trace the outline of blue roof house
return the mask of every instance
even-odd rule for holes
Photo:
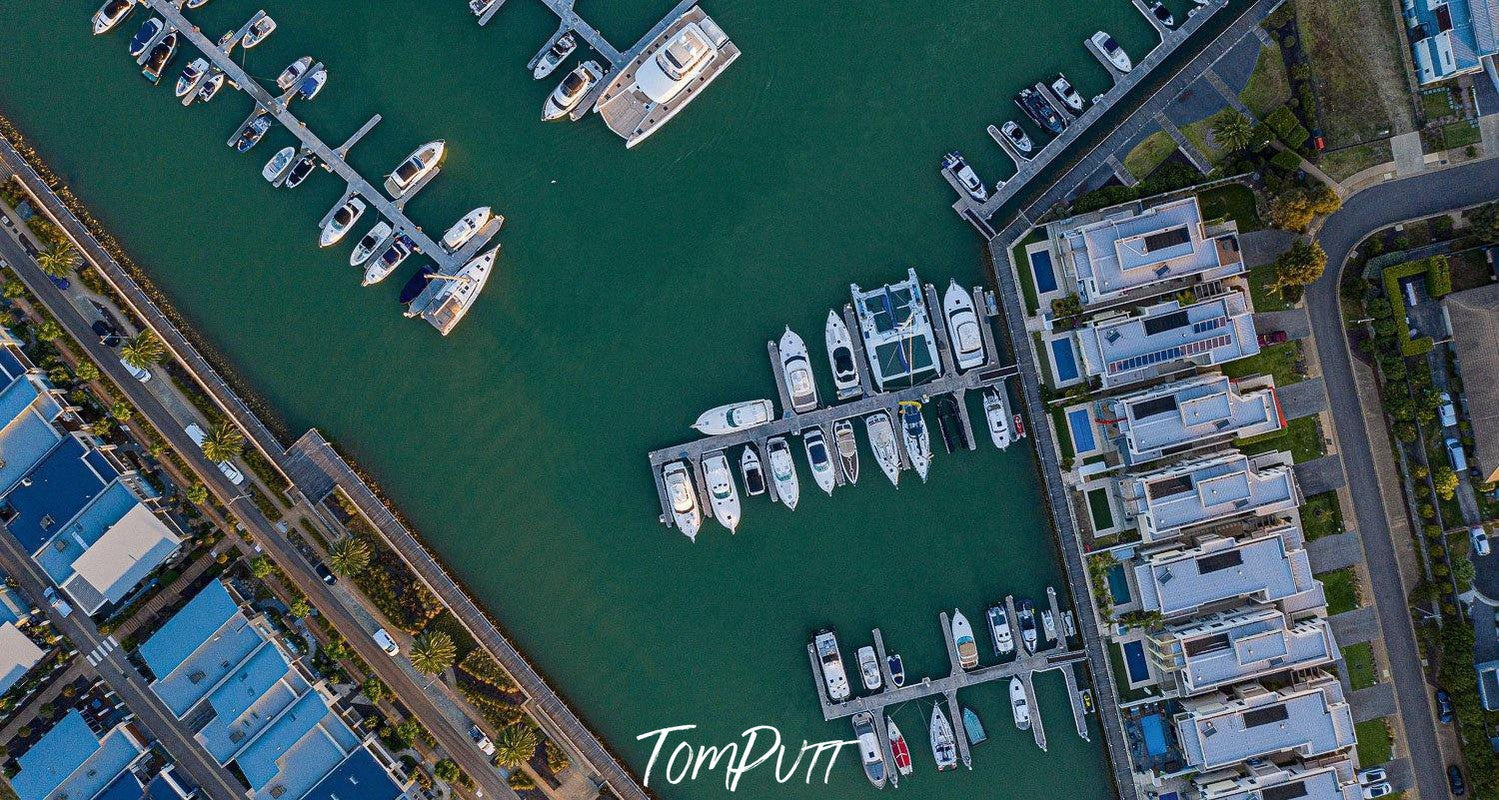
[[[1437,83],[1453,77],[1484,71],[1486,59],[1492,74],[1495,56],[1499,54],[1499,0],[1403,0],[1404,15],[1419,83],[1424,86]]]
[[[143,783],[130,771],[146,759],[148,751],[143,739],[127,721],[100,736],[92,730],[77,710],[70,712],[18,759],[20,770],[10,781],[20,800],[113,800],[126,797],[138,798],[143,796]]]

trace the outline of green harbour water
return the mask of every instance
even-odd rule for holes
[[[833,396],[820,341],[825,312],[848,301],[848,284],[879,285],[915,267],[925,282],[982,282],[979,241],[951,210],[952,191],[936,171],[943,151],[960,148],[990,184],[1010,167],[983,128],[1017,115],[1009,95],[1062,69],[1087,97],[1103,91],[1107,77],[1080,42],[1103,27],[1139,58],[1155,35],[1126,0],[710,3],[705,7],[744,53],[701,97],[645,143],[630,151],[593,115],[576,124],[540,122],[540,106],[553,81],[533,82],[523,65],[555,28],[556,18],[533,0],[511,0],[485,30],[477,27],[460,0],[215,1],[189,14],[213,37],[265,7],[280,27],[246,58],[251,72],[267,79],[304,52],[329,64],[328,89],[294,110],[335,145],[376,112],[385,118],[350,157],[375,182],[420,142],[447,139],[445,169],[407,210],[434,233],[477,204],[506,214],[501,263],[476,307],[449,338],[401,315],[395,297],[418,258],[381,286],[363,289],[346,256],[372,215],[339,247],[318,251],[316,223],[343,190],[321,170],[295,191],[272,190],[258,175],[266,158],[293,138],[279,129],[245,157],[223,145],[249,109],[245,96],[226,90],[208,107],[181,108],[166,85],[150,88],[124,51],[143,13],[105,37],[88,35],[93,2],[65,0],[10,7],[13,34],[0,52],[0,108],[119,239],[188,320],[294,432],[315,425],[365,467],[589,724],[641,774],[651,752],[641,733],[694,723],[693,744],[726,744],[752,725],[776,725],[791,745],[851,736],[847,723],[822,723],[804,645],[814,628],[836,626],[847,663],[877,625],[913,676],[947,673],[937,613],[958,606],[980,627],[985,605],[1010,593],[1043,599],[1046,585],[1063,587],[1031,457],[1024,446],[936,456],[929,484],[906,472],[897,492],[879,474],[865,443],[863,481],[828,498],[815,489],[798,446],[803,498],[796,512],[749,497],[737,537],[709,522],[695,544],[661,526],[646,451],[692,438],[688,425],[707,406],[775,394],[764,343],[790,323],[813,347],[825,397]],[[1107,797],[1110,788],[1096,725],[1091,744],[1076,736],[1058,672],[1037,679],[1051,751],[1042,755],[1010,722],[1003,683],[963,692],[992,737],[974,750],[974,770],[936,775],[926,741],[927,702],[894,711],[911,742],[917,773],[900,787],[912,797]],[[842,755],[829,784],[775,783],[768,765],[745,776],[734,797],[869,797],[852,749]],[[666,0],[583,1],[577,9],[623,51],[670,7]],[[726,797],[721,771],[670,787],[656,767],[650,786],[665,798]]]

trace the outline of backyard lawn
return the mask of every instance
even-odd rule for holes
[[[1371,167],[1391,162],[1393,158],[1391,147],[1387,139],[1324,152],[1317,163],[1321,169],[1334,179],[1340,181]]]
[[[1347,568],[1319,574],[1314,577],[1323,583],[1328,605],[1329,616],[1360,608],[1359,594],[1356,575],[1352,567]]]
[[[1137,178],[1142,180],[1172,154],[1177,149],[1174,141],[1165,131],[1158,131],[1149,136],[1131,150],[1123,160],[1124,167]]]
[[[1345,145],[1411,130],[1414,125],[1396,18],[1388,0],[1300,0],[1296,4],[1298,31],[1310,60],[1323,129],[1331,146]]]
[[[1300,355],[1299,342],[1291,341],[1262,348],[1260,352],[1254,356],[1226,363],[1222,367],[1222,371],[1226,376],[1236,379],[1255,375],[1268,374],[1272,375],[1277,386],[1287,386],[1300,381],[1304,378],[1296,365]]]
[[[1355,724],[1355,734],[1357,738],[1357,752],[1359,764],[1365,768],[1386,763],[1390,760],[1392,753],[1388,726],[1383,717]]]
[[[1311,540],[1343,532],[1343,523],[1341,511],[1335,492],[1326,492],[1309,497],[1299,510],[1306,539]]]
[[[1030,266],[1026,256],[1025,250],[1028,245],[1044,240],[1046,235],[1044,228],[1037,228],[1013,246],[1011,250],[1011,259],[1017,275],[1025,304],[1029,312],[1033,314],[1037,312],[1039,307],[1038,296]]]
[[[1231,183],[1198,193],[1203,218],[1208,220],[1227,218],[1236,222],[1241,233],[1260,229],[1264,226],[1257,214],[1254,192],[1247,187],[1237,183]],[[1257,295],[1255,301],[1256,309],[1260,308]]]
[[[1274,264],[1264,264],[1249,270],[1248,277],[1252,303],[1256,312],[1276,311],[1292,308],[1293,304],[1286,301],[1280,294],[1273,291],[1269,288],[1269,284],[1276,278]]]
[[[1241,101],[1258,117],[1262,119],[1276,108],[1284,104],[1290,98],[1290,87],[1285,70],[1283,56],[1279,46],[1272,43],[1262,49],[1253,72],[1247,85],[1240,95]]]
[[[1318,458],[1325,454],[1322,435],[1315,416],[1292,419],[1283,430],[1239,440],[1237,444],[1239,450],[1249,456],[1267,452],[1287,450],[1291,452],[1294,463],[1300,463]]]
[[[1356,691],[1376,684],[1375,667],[1371,644],[1366,642],[1351,645],[1342,649],[1343,656],[1346,667],[1351,688]]]

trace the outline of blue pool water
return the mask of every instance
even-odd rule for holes
[[[1057,290],[1057,285],[1053,266],[1049,251],[1041,250],[1028,254],[1038,295]]]
[[[1079,373],[1070,338],[1053,339],[1050,344],[1057,378],[1061,383],[1076,379]]]
[[[1148,680],[1150,676],[1144,653],[1143,641],[1131,641],[1121,645],[1127,668],[1131,682],[1137,683]]]
[[[1118,605],[1129,603],[1132,598],[1125,572],[1124,565],[1116,563],[1108,571],[1107,578],[1110,594],[1114,603]]]
[[[1089,412],[1087,408],[1073,410],[1067,414],[1068,423],[1071,431],[1075,452],[1079,454],[1087,453],[1096,449],[1096,443],[1089,417]]]
[[[1141,719],[1141,729],[1148,756],[1158,756],[1166,753],[1168,749],[1162,717],[1158,714],[1150,714]]]

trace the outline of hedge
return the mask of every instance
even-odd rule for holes
[[[1277,152],[1270,160],[1273,165],[1289,172],[1295,172],[1300,169],[1301,163],[1301,156],[1293,150],[1288,149]]]
[[[1452,292],[1451,267],[1448,258],[1444,255],[1437,255],[1430,258],[1430,270],[1427,277],[1428,291],[1433,297],[1440,297]]]
[[[1267,116],[1264,121],[1281,139],[1290,141],[1295,130],[1302,127],[1294,112],[1287,106],[1281,106]]]
[[[1433,349],[1434,343],[1430,337],[1411,338],[1406,321],[1406,303],[1400,284],[1404,279],[1426,273],[1428,293],[1438,297],[1437,289],[1443,289],[1443,294],[1451,291],[1450,269],[1445,256],[1434,256],[1429,258],[1412,261],[1386,268],[1383,272],[1383,283],[1386,296],[1391,305],[1394,318],[1405,331],[1401,344],[1402,355],[1413,356],[1425,354]],[[1433,270],[1439,270],[1444,274],[1441,283],[1433,279]],[[1440,268],[1435,265],[1439,260]]]

